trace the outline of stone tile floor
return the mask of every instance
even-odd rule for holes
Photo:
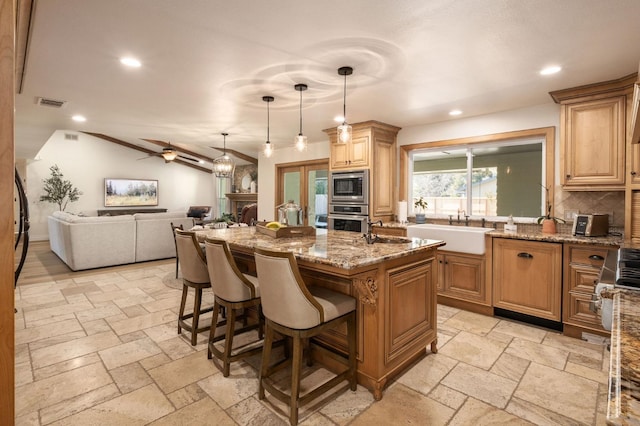
[[[97,272],[77,278],[20,286],[16,291],[16,425],[179,425],[202,424],[229,425],[288,425],[283,405],[270,396],[264,402],[257,399],[257,357],[232,364],[231,376],[226,379],[206,356],[206,333],[199,336],[198,345],[192,348],[186,335],[177,335],[176,320],[180,297],[180,281],[174,279],[174,262],[115,272]],[[605,425],[609,353],[603,344],[589,343],[546,330],[498,318],[488,317],[440,305],[438,309],[439,352],[423,357],[385,389],[383,400],[374,403],[371,393],[359,385],[356,392],[347,391],[328,401],[315,402],[300,411],[300,425],[481,425],[486,424]],[[326,371],[317,366],[305,372],[307,382],[323,381]],[[204,303],[213,302],[208,293]]]

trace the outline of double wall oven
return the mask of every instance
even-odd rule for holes
[[[334,230],[340,230],[358,232],[362,233],[367,231],[367,225],[369,218],[369,170],[354,170],[352,171],[346,171],[332,172],[330,176],[330,190],[328,222],[328,228]]]

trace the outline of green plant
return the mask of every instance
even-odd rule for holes
[[[537,223],[540,224],[545,220],[552,220],[557,223],[558,222],[564,223],[566,222],[562,219],[557,217],[551,216],[552,206],[550,202],[549,188],[544,186],[541,183],[540,185],[545,189],[546,193],[546,214],[537,218]]]
[[[415,200],[414,203],[414,207],[420,212],[424,212],[428,206],[428,204],[426,200],[424,200],[422,196]]]
[[[63,180],[63,175],[58,166],[54,165],[50,167],[51,175],[48,179],[43,179],[44,186],[42,190],[46,193],[40,197],[40,201],[44,201],[57,204],[59,208],[59,210],[64,211],[68,203],[77,201],[82,193],[78,188],[74,187],[72,183],[68,180]]]
[[[235,222],[235,218],[233,214],[231,213],[223,213],[221,217],[213,219],[213,222],[217,223],[221,222],[225,222],[228,224]]]

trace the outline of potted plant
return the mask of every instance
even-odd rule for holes
[[[542,233],[553,234],[557,233],[557,229],[556,222],[566,223],[563,219],[557,217],[551,216],[552,206],[550,202],[549,195],[549,191],[548,187],[543,186],[546,192],[546,215],[538,217],[537,222],[538,224],[542,224]]]
[[[415,200],[414,202],[414,206],[416,210],[416,223],[420,224],[425,223],[425,211],[428,206],[428,204],[426,200],[424,200],[422,196]]]
[[[43,179],[44,186],[42,190],[46,193],[40,197],[40,201],[44,201],[57,204],[60,211],[64,211],[68,203],[77,201],[82,193],[78,188],[74,187],[72,183],[68,180],[63,180],[63,175],[58,166],[54,165],[50,167],[51,175],[48,179]]]

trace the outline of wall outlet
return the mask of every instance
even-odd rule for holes
[[[572,222],[574,221],[576,216],[579,214],[579,210],[575,209],[566,209],[564,212],[564,220],[568,222]]]

